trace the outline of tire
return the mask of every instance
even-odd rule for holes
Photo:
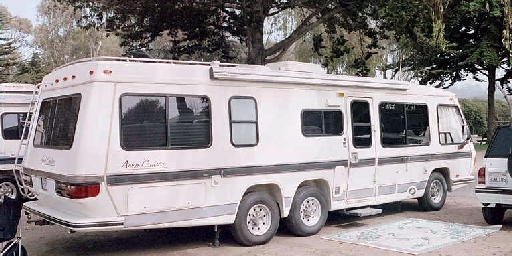
[[[249,246],[264,244],[270,241],[276,233],[279,226],[280,214],[278,206],[274,199],[266,193],[260,192],[251,192],[243,197],[239,205],[238,210],[234,224],[232,226],[231,231],[236,241],[242,245]]]
[[[19,200],[21,197],[16,181],[13,176],[0,176],[0,199],[1,201],[2,196],[7,196],[11,198],[12,199]]]
[[[482,212],[484,219],[488,224],[493,225],[499,225],[503,223],[503,220],[506,209],[502,208],[492,207],[482,207]]]
[[[418,199],[419,204],[423,210],[428,211],[438,211],[443,207],[446,200],[447,194],[447,187],[445,178],[441,174],[437,172],[433,172],[430,176],[426,186],[424,196]]]
[[[285,220],[285,224],[292,233],[298,236],[309,236],[317,233],[324,227],[328,215],[327,202],[322,192],[318,188],[307,186],[298,189],[294,197],[291,207],[289,215]]]

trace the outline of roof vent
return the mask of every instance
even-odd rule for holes
[[[321,65],[310,63],[306,63],[294,61],[283,61],[281,62],[270,63],[266,65],[266,66],[273,70],[287,71],[302,72],[307,73],[322,74],[326,74],[326,73],[325,69],[320,66]]]

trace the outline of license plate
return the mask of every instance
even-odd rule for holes
[[[41,177],[41,186],[42,190],[45,190],[46,192],[47,188],[47,178]]]
[[[489,185],[498,186],[505,186],[508,184],[508,180],[507,173],[489,173],[488,180]]]

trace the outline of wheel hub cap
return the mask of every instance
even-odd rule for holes
[[[320,202],[314,197],[308,197],[302,202],[300,210],[300,214],[301,220],[305,225],[309,226],[313,226],[317,224],[320,219],[322,210]]]
[[[435,180],[431,183],[430,190],[430,195],[432,202],[437,203],[438,203],[441,201],[444,192],[443,189],[441,182],[437,180]]]
[[[247,215],[247,223],[248,229],[251,234],[259,236],[264,234],[270,229],[271,223],[271,214],[270,209],[266,206],[262,204],[259,204],[252,206]]]
[[[5,183],[0,183],[0,203],[3,199],[3,196],[6,196],[12,198],[10,199],[14,199],[16,198],[16,194],[17,192],[15,187],[14,184],[13,184],[9,182],[3,182]]]

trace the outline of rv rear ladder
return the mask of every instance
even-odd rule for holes
[[[13,172],[20,192],[23,196],[30,199],[34,199],[36,196],[32,188],[27,185],[24,177],[28,176],[24,171],[23,162],[26,158],[25,157],[28,149],[28,145],[30,140],[30,132],[31,128],[32,120],[37,115],[40,97],[40,93],[42,86],[41,84],[38,84],[32,93],[32,97],[30,103],[29,108],[26,115],[26,119],[22,122],[23,126],[20,143],[18,149],[15,160]]]

